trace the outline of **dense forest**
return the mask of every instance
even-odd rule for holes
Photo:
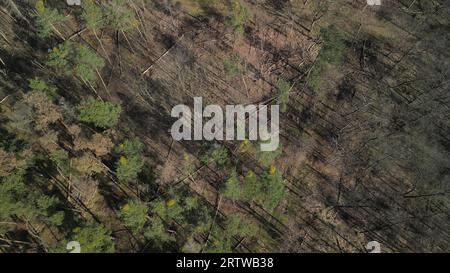
[[[60,0],[0,0],[0,252],[70,252],[69,242],[78,241],[82,252],[367,252],[366,246],[369,241],[379,241],[382,252],[450,252],[450,147],[449,96],[450,80],[450,7],[447,0],[382,0],[380,6],[368,5],[366,0],[82,0],[79,6]],[[262,152],[258,141],[174,141],[170,134],[172,123],[171,108],[179,104],[193,105],[193,97],[202,97],[204,104],[246,104],[280,105],[280,146],[276,151]]]

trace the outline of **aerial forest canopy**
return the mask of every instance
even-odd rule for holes
[[[366,0],[316,0],[312,1],[254,0],[213,1],[209,0],[82,0],[79,6],[59,0],[0,0],[0,252],[69,252],[68,242],[79,242],[81,252],[365,252],[368,241],[379,241],[383,252],[450,252],[449,196],[450,192],[450,113],[449,109],[450,69],[450,7],[446,0],[384,0],[380,6],[369,6]],[[280,105],[280,146],[274,151],[262,151],[258,141],[174,141],[170,134],[172,106],[192,103],[192,97],[202,97],[204,104],[230,105],[243,104]]]

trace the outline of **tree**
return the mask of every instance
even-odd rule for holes
[[[127,0],[113,0],[111,4],[108,7],[106,11],[106,17],[109,26],[111,26],[114,30],[121,31],[125,32],[131,30],[136,26],[137,22],[136,17],[135,19],[134,11],[127,6]]]
[[[144,235],[146,239],[150,240],[154,243],[155,247],[161,247],[164,243],[169,242],[177,240],[176,239],[173,234],[168,232],[163,222],[160,218],[156,217],[152,217],[150,221],[150,225],[146,229]]]
[[[232,0],[231,5],[231,14],[227,22],[228,25],[237,33],[241,35],[244,33],[244,25],[248,19],[250,19],[251,15],[250,12],[246,6],[239,1],[241,0]]]
[[[101,29],[106,25],[107,21],[105,18],[102,8],[97,5],[93,0],[85,0],[83,3],[83,11],[81,17],[84,21],[86,23],[86,27],[91,30],[98,41],[105,55],[105,56],[111,64],[111,62],[101,40],[97,35],[97,31]]]
[[[323,41],[323,45],[315,62],[308,81],[308,86],[315,91],[319,90],[322,84],[322,79],[329,69],[334,66],[339,64],[342,60],[345,47],[344,37],[340,30],[334,25],[329,26],[321,29],[320,36]]]
[[[233,172],[230,177],[226,180],[225,184],[225,188],[223,194],[228,198],[232,200],[242,200],[244,196],[242,185],[239,180],[235,172]]]
[[[37,13],[35,16],[38,29],[38,33],[41,38],[49,38],[54,30],[61,38],[62,36],[56,28],[55,25],[57,23],[61,23],[67,19],[55,9],[45,7],[44,0],[38,0],[35,7],[37,11]]]
[[[264,208],[271,212],[277,207],[280,202],[284,197],[285,193],[283,179],[281,174],[275,166],[271,166],[261,177],[262,189],[262,193],[261,202]]]
[[[50,50],[47,63],[48,65],[61,71],[68,76],[76,76],[87,82],[94,82],[97,77],[97,72],[105,66],[104,60],[93,51],[84,45],[77,46],[71,42],[65,42]]]
[[[209,164],[211,162],[215,162],[219,168],[223,169],[228,166],[229,166],[231,162],[229,157],[229,153],[227,149],[223,146],[215,146],[211,147],[207,147],[206,149],[201,156],[200,160],[205,164]]]
[[[121,113],[121,109],[120,105],[98,99],[92,98],[83,101],[77,108],[79,114],[78,118],[82,121],[92,123],[97,126],[103,128],[107,128],[114,127],[118,122]]]
[[[242,60],[238,54],[234,54],[229,57],[223,60],[223,67],[227,75],[227,76],[232,78],[237,76],[238,75],[242,72],[241,63]]]
[[[45,93],[50,99],[54,101],[57,97],[58,96],[57,92],[57,88],[51,85],[49,85],[44,81],[36,77],[37,78],[31,79],[29,81],[29,88],[34,91],[39,91]]]
[[[292,89],[292,85],[290,83],[283,79],[279,79],[281,80],[278,80],[276,85],[278,93],[278,103],[280,106],[280,111],[282,112],[286,112],[287,108],[287,104],[289,100],[289,96]]]
[[[283,153],[283,145],[282,147],[281,143],[275,151],[263,151],[259,149],[257,151],[257,156],[258,162],[259,162],[264,166],[266,167],[271,165],[275,160],[275,159]]]
[[[64,175],[67,175],[69,171],[70,167],[69,162],[69,157],[68,153],[64,150],[62,149],[58,149],[51,154],[50,158],[57,167],[58,168],[59,168]]]
[[[257,225],[254,221],[247,219],[249,218],[242,214],[233,214],[228,216],[227,220],[225,221],[223,230],[218,224],[213,225],[212,232],[213,236],[211,241],[207,245],[206,251],[216,253],[228,253],[232,252],[234,243],[234,236],[251,237],[255,237],[259,229]]]
[[[104,135],[99,133],[95,133],[89,139],[82,137],[77,137],[74,142],[74,149],[78,151],[87,149],[92,151],[94,152],[96,156],[103,156],[108,154],[113,147],[114,145],[110,138]]]
[[[144,165],[144,161],[141,154],[143,150],[143,143],[137,138],[126,140],[123,143],[119,144],[115,151],[119,155],[119,159],[117,163],[116,174],[120,181],[127,182],[132,182],[137,179],[140,172],[141,172]]]
[[[114,252],[115,246],[113,237],[111,235],[111,231],[106,228],[102,225],[92,220],[88,220],[80,226],[75,228],[72,232],[71,241],[76,241],[80,243],[81,253],[109,253]]]
[[[93,0],[84,0],[82,6],[83,10],[81,16],[81,17],[86,24],[86,27],[94,31],[101,29],[105,24],[105,22],[103,18],[103,12],[101,8],[96,4],[95,4]]]
[[[40,91],[32,91],[24,95],[24,102],[31,106],[34,119],[36,123],[36,129],[41,130],[46,129],[49,125],[63,119],[62,115],[58,108],[46,94]]]
[[[64,212],[59,210],[58,211],[59,202],[58,198],[54,196],[50,196],[30,190],[30,185],[25,184],[25,173],[23,170],[15,172],[9,176],[4,178],[0,182],[0,220],[10,220],[16,217],[25,219],[29,221],[34,220],[38,220],[49,223],[53,226],[60,226],[64,218]]]
[[[74,158],[72,161],[73,168],[83,175],[89,175],[93,173],[99,173],[103,171],[103,166],[100,164],[95,156],[88,152],[82,155],[82,156]]]
[[[125,205],[122,206],[119,213],[119,217],[127,227],[131,229],[134,233],[138,233],[142,232],[147,222],[148,213],[149,209],[146,204],[138,199],[133,199],[128,201]]]
[[[28,195],[27,188],[23,180],[24,172],[15,172],[9,176],[2,179],[0,183],[0,219],[6,220],[10,220],[14,216],[21,217],[30,218],[35,215],[34,209],[26,202]]]

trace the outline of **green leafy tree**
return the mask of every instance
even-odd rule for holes
[[[62,149],[58,149],[51,154],[50,158],[61,171],[64,175],[68,173],[69,171],[69,157],[68,153],[64,150]]]
[[[283,79],[279,79],[281,80],[278,80],[276,85],[278,93],[278,103],[280,106],[280,111],[282,112],[286,112],[287,108],[287,104],[289,100],[289,96],[292,89],[292,87],[290,83]]]
[[[44,0],[37,0],[35,7],[38,13],[35,15],[37,27],[38,29],[38,33],[41,38],[49,38],[54,30],[58,35],[62,37],[62,36],[58,31],[55,26],[56,23],[64,22],[67,19],[55,9],[45,7]]]
[[[79,114],[78,118],[82,121],[92,123],[97,126],[103,128],[110,128],[115,126],[118,122],[121,113],[121,109],[120,105],[98,99],[92,98],[83,101],[77,108]]]
[[[82,6],[83,10],[81,16],[81,17],[86,24],[86,27],[90,29],[95,31],[100,29],[105,26],[105,22],[103,16],[103,12],[101,8],[96,4],[95,4],[93,0],[84,0]]]
[[[30,190],[30,185],[25,184],[24,171],[17,172],[14,172],[13,174],[3,178],[0,182],[0,219],[6,220],[10,220],[16,217],[25,219],[29,221],[34,220],[38,220],[49,223],[54,226],[60,226],[64,219],[64,212],[59,210],[58,211],[59,201],[55,196],[48,196],[38,192]]]
[[[137,21],[135,17],[134,11],[128,7],[126,0],[113,0],[106,10],[106,15],[107,21],[109,26],[116,30],[121,31],[128,31],[133,29],[137,25]]]
[[[262,165],[266,166],[266,167],[271,165],[275,160],[278,157],[282,154],[283,150],[281,143],[275,151],[263,151],[259,149],[258,148],[257,155],[258,160]]]
[[[250,19],[251,15],[251,14],[247,7],[243,4],[242,4],[240,0],[232,0],[231,5],[231,13],[229,19],[227,23],[235,32],[241,35],[244,33],[244,24]]]
[[[239,55],[238,54],[234,54],[229,57],[223,60],[223,67],[228,77],[234,77],[238,75],[242,72],[241,63],[242,61]]]
[[[261,178],[262,188],[262,196],[260,197],[260,201],[265,209],[271,212],[276,208],[285,195],[285,190],[282,176],[275,166],[271,166],[268,171],[263,174]]]
[[[123,142],[116,147],[115,152],[119,154],[130,155],[135,155],[143,153],[144,145],[142,142],[139,138],[131,138],[133,139],[128,139]]]
[[[175,236],[171,233],[169,233],[166,227],[161,219],[157,217],[152,217],[150,221],[150,224],[146,230],[144,234],[145,238],[152,241],[155,245],[155,247],[161,247],[164,243],[171,242],[175,241],[176,240]]]
[[[49,85],[44,81],[38,78],[34,78],[29,80],[29,88],[33,90],[34,91],[39,91],[45,93],[50,99],[54,100],[56,99],[58,95],[57,92],[57,88],[51,85]]]
[[[97,75],[97,71],[103,68],[105,64],[104,60],[100,57],[93,51],[84,45],[79,45],[76,51],[74,70],[75,75],[88,82],[92,82],[96,79]]]
[[[29,219],[33,217],[35,214],[34,208],[27,203],[29,194],[26,186],[23,180],[24,172],[16,172],[2,179],[0,183],[0,219],[7,220],[11,219],[14,216],[20,217],[24,217]]]
[[[76,241],[80,243],[81,251],[83,253],[110,253],[114,252],[115,246],[113,237],[111,235],[111,231],[106,228],[102,225],[92,220],[89,220],[82,225],[73,229],[72,233],[71,241]]]
[[[97,77],[97,72],[105,66],[104,60],[93,51],[84,45],[79,45],[77,46],[70,42],[65,42],[50,50],[47,64],[57,69],[62,71],[65,75],[70,76],[74,75],[81,78],[83,81],[90,82],[94,82]]]
[[[135,233],[140,233],[144,228],[147,221],[147,217],[149,210],[146,204],[138,199],[133,199],[121,207],[119,214],[119,217],[127,227],[131,229]]]
[[[329,26],[321,29],[320,36],[323,41],[323,45],[312,70],[308,82],[309,87],[316,91],[322,86],[323,78],[325,73],[332,67],[339,64],[342,60],[345,48],[344,37],[340,30],[334,25]]]
[[[117,163],[116,174],[120,181],[127,182],[132,182],[137,179],[140,172],[141,172],[144,165],[144,161],[142,157],[143,143],[137,138],[126,140],[122,143],[114,150],[120,155],[119,159]]]
[[[227,149],[223,146],[212,146],[214,147],[207,148],[205,152],[201,155],[200,159],[202,163],[207,164],[211,162],[215,162],[219,168],[223,169],[228,166],[229,166],[231,162],[230,163],[229,153]]]
[[[254,221],[250,220],[245,216],[241,214],[234,214],[228,216],[227,220],[225,221],[223,230],[219,225],[215,224],[212,229],[213,238],[207,245],[206,251],[216,253],[228,253],[232,252],[234,243],[234,236],[249,237],[255,237],[257,234],[259,229],[257,225]]]
[[[243,187],[238,178],[235,172],[233,172],[230,177],[226,180],[225,185],[224,191],[223,192],[226,197],[232,200],[242,200],[244,197]]]

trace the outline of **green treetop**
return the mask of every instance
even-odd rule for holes
[[[76,45],[70,42],[65,42],[50,50],[49,53],[49,57],[47,64],[57,69],[62,71],[68,76],[74,75],[81,78],[83,80],[89,82],[94,82],[97,77],[97,71],[103,68],[105,64],[103,59],[100,57],[93,51],[84,45]]]
[[[35,15],[38,31],[38,35],[42,38],[46,38],[50,37],[53,31],[57,31],[55,27],[55,23],[63,22],[66,18],[55,9],[49,8],[44,6],[44,0],[37,0],[35,7],[38,13]]]
[[[104,25],[105,23],[103,19],[103,12],[101,8],[91,0],[84,0],[82,5],[83,9],[81,16],[81,17],[86,24],[87,28],[91,29],[92,30],[96,30],[101,29]]]
[[[107,128],[114,127],[118,122],[121,113],[121,109],[120,105],[98,99],[92,98],[83,101],[77,108],[79,115],[79,119],[82,121],[92,123],[97,126],[103,128]]]
[[[138,233],[142,231],[147,221],[147,217],[149,209],[146,204],[138,199],[133,199],[121,207],[119,214],[119,217],[127,227],[131,229],[134,233]]]
[[[81,251],[83,253],[110,253],[114,252],[115,247],[113,238],[111,235],[111,231],[106,228],[102,225],[92,220],[89,220],[82,225],[77,227],[73,230],[73,234],[70,241],[76,241],[80,243]]]

